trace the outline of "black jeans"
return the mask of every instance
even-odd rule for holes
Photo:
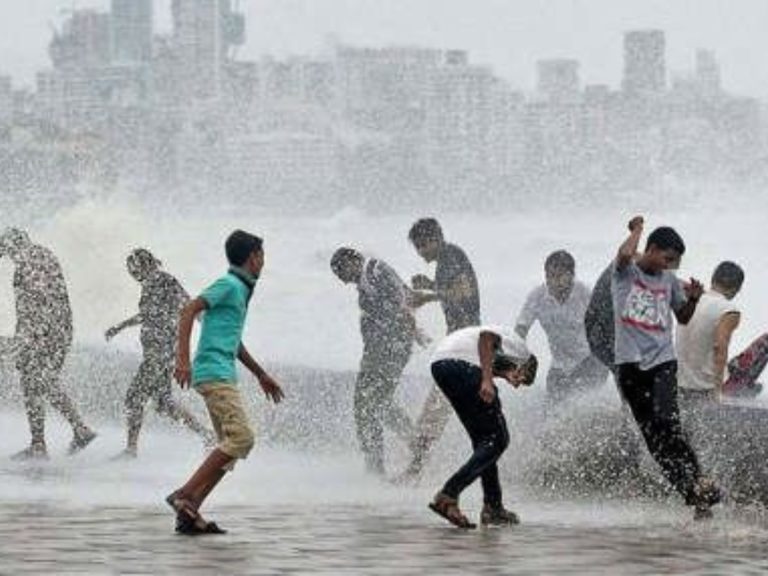
[[[660,466],[666,478],[685,499],[688,504],[695,504],[694,488],[701,474],[697,457],[683,431],[680,422],[677,391],[677,361],[670,361],[646,370],[641,370],[637,364],[622,364],[618,366],[618,378],[621,391],[640,429],[650,453]]]
[[[432,374],[438,386],[450,402],[471,439],[473,450],[472,456],[444,485],[441,492],[456,499],[464,489],[480,477],[482,485],[485,503],[495,507],[500,506],[502,502],[502,494],[498,472],[497,461],[509,444],[509,435],[497,391],[495,399],[490,403],[484,402],[479,396],[482,374],[479,368],[463,361],[449,360],[440,360],[431,365]]]

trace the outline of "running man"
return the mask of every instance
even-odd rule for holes
[[[685,251],[683,239],[670,227],[659,227],[648,236],[644,253],[635,259],[644,226],[644,219],[638,215],[629,222],[630,234],[619,249],[614,266],[612,289],[615,314],[615,358],[620,389],[631,411],[649,450],[670,483],[685,499],[686,504],[694,506],[697,518],[709,516],[711,506],[720,501],[721,495],[719,488],[702,474],[697,457],[683,431],[680,422],[677,392],[677,365],[673,343],[673,313],[680,324],[686,324],[692,317],[703,291],[701,284],[693,279],[684,287],[669,269],[679,261]]]
[[[430,509],[458,527],[471,529],[475,526],[459,509],[460,494],[477,479],[481,479],[484,503],[480,517],[481,525],[511,525],[519,523],[518,515],[504,508],[497,462],[508,446],[510,438],[496,387],[493,381],[494,377],[505,379],[515,388],[532,384],[536,377],[537,360],[526,348],[524,343],[512,329],[495,326],[480,326],[461,329],[450,334],[439,344],[432,358],[431,371],[435,381],[452,406],[469,436],[473,447],[472,456],[443,486],[429,505]]]
[[[394,395],[404,369],[410,357],[414,340],[421,339],[411,307],[413,295],[394,270],[383,261],[373,258],[366,258],[354,248],[342,247],[335,251],[330,263],[331,270],[344,284],[353,284],[357,287],[359,307],[361,311],[360,328],[363,341],[363,353],[354,391],[354,411],[357,435],[369,472],[381,475],[385,473],[383,425],[387,424],[401,440],[411,443],[414,435],[413,425],[405,411],[395,400]]]
[[[59,261],[48,248],[32,243],[25,231],[10,228],[0,238],[0,256],[7,255],[15,265],[13,284],[15,294],[16,328],[13,345],[31,436],[30,446],[13,456],[14,459],[48,458],[45,436],[45,412],[44,401],[48,401],[68,422],[74,432],[69,448],[69,454],[74,454],[86,446],[96,437],[96,433],[85,424],[70,398],[61,387],[60,378],[64,363],[72,343],[73,331],[72,314],[65,280]]]
[[[126,261],[128,273],[142,286],[138,314],[108,329],[105,336],[108,341],[126,328],[141,325],[140,340],[143,352],[142,362],[128,389],[125,400],[125,408],[127,423],[127,444],[122,456],[133,457],[137,456],[139,435],[142,426],[145,404],[151,398],[155,400],[158,413],[166,415],[175,421],[182,422],[202,437],[207,444],[213,444],[215,438],[212,432],[207,429],[189,412],[180,406],[172,395],[171,387],[179,314],[190,298],[175,277],[161,269],[162,264],[152,253],[141,247],[131,252]]]
[[[412,278],[412,287],[416,290],[427,290],[418,303],[439,302],[443,312],[448,334],[463,328],[480,325],[480,304],[478,284],[475,272],[465,252],[459,247],[445,240],[439,222],[433,218],[421,218],[411,226],[408,237],[420,257],[428,263],[436,262],[434,280],[424,275],[417,275]],[[417,478],[421,473],[430,450],[443,434],[451,414],[450,406],[437,386],[432,386],[417,423],[417,435],[411,448],[413,457],[401,479],[405,481]]]
[[[189,302],[183,309],[179,325],[175,378],[183,388],[190,385],[204,398],[219,444],[186,483],[167,497],[166,502],[176,511],[176,531],[186,535],[221,533],[225,532],[215,523],[204,520],[198,509],[227,472],[233,469],[237,459],[245,459],[253,448],[255,440],[237,382],[236,360],[240,361],[257,379],[268,400],[278,403],[285,397],[281,387],[255,360],[241,341],[249,303],[264,263],[264,254],[261,238],[237,229],[226,240],[225,251],[230,267],[227,273],[212,284],[198,297]],[[201,332],[193,364],[190,368],[190,337],[195,319],[203,313]]]
[[[515,322],[515,331],[525,340],[532,325],[538,321],[547,336],[553,361],[547,375],[546,391],[551,400],[560,401],[575,392],[593,389],[605,383],[608,373],[600,360],[591,353],[585,330],[584,319],[590,300],[591,293],[586,285],[575,279],[575,261],[572,255],[563,249],[550,254],[545,261],[545,283],[535,288],[528,296]]]

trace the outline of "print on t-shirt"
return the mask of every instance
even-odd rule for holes
[[[639,279],[634,279],[630,292],[626,300],[625,306],[621,316],[622,322],[648,331],[663,332],[667,330],[670,313],[666,289],[655,289],[648,286]]]

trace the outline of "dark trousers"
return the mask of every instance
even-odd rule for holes
[[[409,360],[411,349],[410,341],[383,340],[376,342],[364,342],[364,349],[354,393],[354,412],[357,436],[364,454],[368,470],[375,473],[384,473],[384,441],[383,428],[385,424],[392,429],[399,438],[410,443],[414,434],[414,427],[406,412],[395,400],[394,395],[404,368]]]
[[[442,489],[444,494],[457,499],[463,490],[480,476],[482,485],[485,503],[495,507],[500,506],[502,502],[502,492],[499,480],[497,461],[509,444],[509,435],[497,391],[495,399],[490,403],[484,402],[479,395],[482,376],[481,369],[463,361],[443,360],[432,364],[431,368],[432,374],[438,386],[448,399],[470,437],[473,449],[472,456],[446,483]]]
[[[618,366],[619,385],[624,398],[629,406],[642,434],[650,453],[660,466],[665,477],[684,498],[689,505],[695,503],[694,488],[700,476],[700,469],[697,457],[683,431],[680,422],[677,392],[677,362],[671,361],[654,367],[648,370],[641,370],[637,364],[622,364]]]

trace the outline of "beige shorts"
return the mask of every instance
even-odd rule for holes
[[[208,382],[200,385],[195,388],[203,397],[219,442],[218,448],[227,455],[237,459],[242,459],[246,458],[254,445],[255,437],[249,422],[238,387],[229,383]]]

